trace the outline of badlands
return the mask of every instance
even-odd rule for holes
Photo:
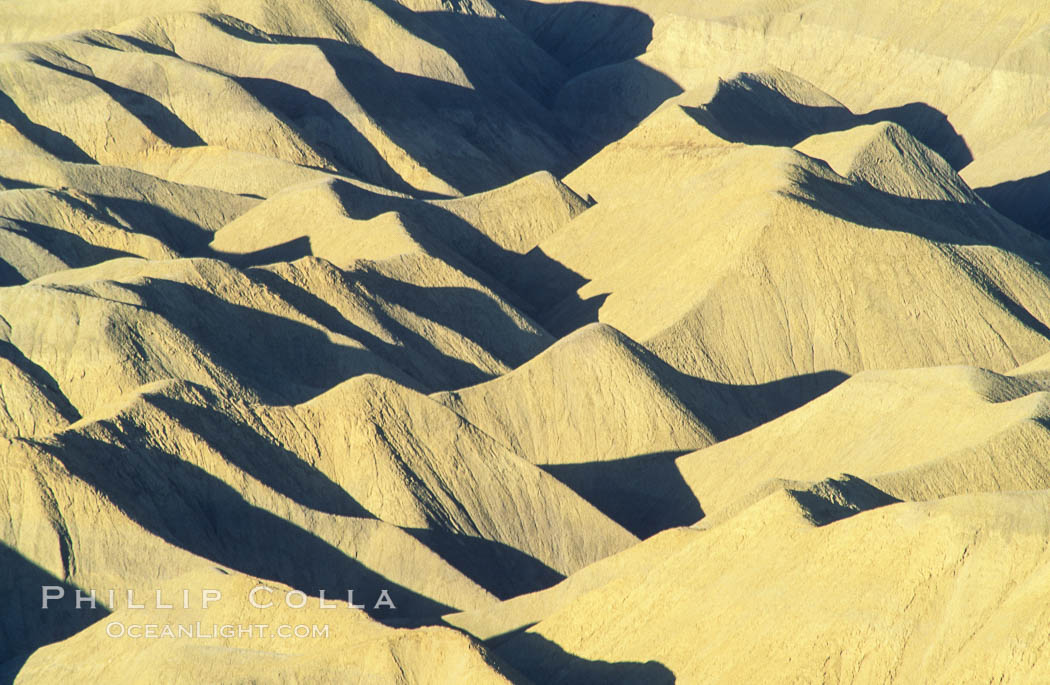
[[[1037,0],[221,0],[7,0],[0,12],[0,683],[660,684],[677,683],[1050,683],[1050,285],[1050,4]]]

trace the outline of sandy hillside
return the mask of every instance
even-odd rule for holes
[[[0,10],[0,683],[110,682],[319,683],[1037,683],[1046,681],[1050,447],[1050,8],[1038,1],[559,0],[175,0],[171,2],[10,0]]]

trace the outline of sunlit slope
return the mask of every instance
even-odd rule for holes
[[[863,682],[1041,682],[1050,462],[1050,254],[1046,157],[1050,13],[1035,2],[802,0],[565,2],[525,0],[175,0],[160,7],[127,0],[43,1],[0,6],[0,605],[0,681],[475,683]],[[219,586],[229,601],[206,610],[40,609],[40,587],[153,592]],[[109,622],[330,624],[328,638],[221,637],[150,641],[108,637]],[[258,613],[243,597],[257,583],[309,595],[309,608]],[[352,592],[365,611],[322,609],[317,600]]]
[[[548,344],[548,336],[490,291],[439,260],[417,262],[407,258],[383,263],[362,263],[349,273],[314,258],[245,273],[216,260],[148,261],[120,259],[87,269],[68,271],[0,292],[0,314],[5,320],[4,338],[34,365],[47,371],[74,407],[84,412],[111,397],[152,381],[175,378],[226,387],[273,404],[308,398],[355,374],[378,373],[433,389],[479,381],[524,360]],[[470,315],[456,301],[469,302],[472,311],[487,307],[487,320]],[[433,361],[413,368],[405,358]],[[430,297],[437,307],[420,310]]]
[[[533,171],[560,167],[568,154],[553,117],[536,101],[561,81],[560,66],[509,25],[478,18],[454,21],[455,13],[419,14],[395,4],[390,14],[367,2],[347,3],[341,16],[321,2],[306,11],[241,4],[239,17],[215,12],[215,7],[185,7],[213,13],[170,13],[125,21],[111,32],[96,30],[5,48],[1,108],[13,129],[10,136],[73,161],[94,161],[166,173],[178,151],[210,146],[349,175],[394,189],[449,194],[487,189]],[[474,37],[497,41],[481,51],[466,48]],[[210,155],[211,162],[222,164],[225,156]]]
[[[582,277],[586,284],[540,317],[556,332],[573,329],[593,317],[619,328],[686,373],[733,383],[761,383],[805,373],[970,362],[1003,372],[1046,351],[1048,280],[1039,265],[1050,253],[1046,243],[992,211],[936,156],[899,128],[881,127],[799,146],[832,159],[846,177],[823,160],[788,149],[731,144],[695,120],[684,107],[669,103],[620,141],[606,148],[566,179],[578,192],[594,194],[600,202],[539,246],[545,253]]]
[[[202,609],[200,595],[189,608],[140,610],[121,608],[99,623],[69,639],[35,653],[15,678],[16,683],[49,683],[71,675],[114,683],[140,683],[143,674],[170,683],[229,682],[283,683],[304,677],[315,683],[480,683],[503,684],[528,682],[478,644],[452,629],[432,627],[409,630],[388,628],[347,607],[344,597],[339,603],[328,601],[329,609],[312,597],[303,608],[289,608],[300,601],[291,588],[266,580],[211,567],[186,574],[158,589],[175,596],[183,586],[208,587],[220,594],[221,599]],[[126,627],[146,623],[182,626],[209,625],[197,636],[166,641],[152,640],[150,646],[132,638],[113,639],[106,628],[113,623]],[[214,626],[237,625],[241,620],[273,628],[261,636],[258,628],[224,638]],[[278,626],[307,626],[307,637],[280,637]],[[248,594],[258,585],[269,589],[256,602],[274,604],[269,608],[252,608]],[[327,629],[326,635],[313,636],[309,626]]]
[[[821,527],[813,527],[795,499],[781,491],[721,526],[695,536],[676,551],[579,598],[499,648],[501,654],[535,680],[578,683],[703,681],[720,682],[843,679],[871,682],[899,679],[949,683],[1001,679],[1040,680],[1044,669],[1038,656],[1047,640],[1038,627],[1045,619],[1045,605],[1037,599],[1045,592],[1047,493],[966,496],[920,504],[899,504],[864,513]],[[675,639],[686,634],[699,639]]]
[[[676,463],[707,513],[738,509],[770,483],[780,480],[816,480],[838,473],[854,474],[898,499],[931,499],[969,492],[1043,489],[1050,486],[1050,475],[1045,456],[1048,437],[1046,382],[1000,375],[967,366],[860,373],[832,391],[799,409],[740,436],[679,458]]]
[[[534,299],[530,287],[532,280],[563,271],[558,265],[535,251],[538,243],[559,231],[569,221],[589,207],[586,203],[548,172],[536,172],[507,185],[483,193],[447,200],[421,200],[332,178],[320,179],[290,186],[230,222],[215,234],[209,249],[222,257],[238,263],[267,263],[308,254],[324,258],[345,269],[355,259],[379,260],[409,253],[424,252],[441,258],[507,293],[528,308]]]
[[[143,590],[204,560],[282,582],[315,595],[322,589],[331,595],[355,588],[373,598],[386,588],[398,606],[378,616],[383,619],[434,616],[451,608],[472,609],[511,595],[549,585],[569,573],[630,545],[636,539],[557,481],[432,400],[388,380],[373,376],[352,380],[302,405],[267,408],[207,387],[174,381],[151,384],[49,436],[7,441],[5,548],[24,560],[11,566],[13,588],[30,581],[29,563],[61,581],[93,588],[120,585]],[[70,628],[76,615],[38,626],[30,605],[22,603],[10,613],[10,629],[21,621],[33,626],[11,648],[40,645]]]
[[[693,524],[702,514],[671,463],[678,454],[711,444],[716,438],[699,415],[712,410],[718,395],[695,386],[610,326],[596,323],[574,332],[516,370],[487,383],[433,397],[536,464],[553,474],[632,531],[644,536],[671,525]]]

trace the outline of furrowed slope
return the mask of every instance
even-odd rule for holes
[[[477,16],[455,21],[456,13],[417,13],[393,3],[388,13],[367,2],[346,3],[343,28],[310,24],[308,9],[274,23],[275,15],[244,6],[241,18],[224,14],[170,13],[123,23],[112,32],[94,30],[54,40],[23,44],[5,51],[7,69],[1,74],[8,120],[20,135],[59,155],[162,172],[172,158],[176,150],[207,145],[343,174],[398,190],[450,195],[485,190],[538,170],[562,167],[570,154],[560,140],[557,121],[536,100],[562,79],[559,66],[508,24]],[[466,47],[477,33],[496,43],[482,51]],[[57,101],[77,116],[59,115],[51,104]],[[341,23],[330,7],[315,7]],[[389,50],[391,39],[401,41],[397,52]],[[298,34],[293,27],[297,21],[306,24]],[[39,94],[46,81],[49,96]]]
[[[679,458],[676,463],[707,513],[736,510],[769,483],[779,480],[816,480],[840,472],[856,475],[896,498],[911,500],[936,498],[969,492],[1044,489],[1050,486],[1050,470],[1045,458],[1048,422],[1046,384],[1033,379],[1013,378],[968,366],[860,373],[812,403],[737,437]]]
[[[34,365],[46,371],[73,405],[83,412],[143,384],[172,377],[230,389],[261,401],[279,404],[303,400],[359,373],[378,373],[433,389],[481,381],[524,360],[547,345],[548,337],[518,312],[461,272],[427,257],[357,265],[353,272],[341,272],[326,262],[310,259],[244,273],[218,261],[201,259],[152,262],[124,258],[86,269],[68,271],[0,292],[0,314],[6,322],[5,339]]]
[[[539,316],[555,332],[570,330],[594,318],[616,326],[685,373],[734,384],[754,384],[825,370],[852,372],[864,369],[970,362],[1003,372],[1046,351],[1046,299],[1050,282],[1036,263],[1045,261],[1049,245],[992,211],[904,131],[891,129],[897,143],[879,148],[897,156],[877,171],[897,170],[887,188],[908,190],[904,197],[873,186],[854,170],[844,179],[823,162],[787,149],[729,144],[697,123],[683,108],[671,103],[567,178],[579,192],[595,192],[600,202],[539,247],[587,283]],[[870,138],[844,135],[841,147],[870,149]],[[645,174],[624,174],[631,167],[647,169]],[[566,281],[556,286],[572,291],[576,284]]]
[[[713,443],[714,437],[691,407],[692,394],[678,392],[679,375],[610,326],[595,324],[575,332],[514,371],[492,381],[466,389],[438,394],[434,398],[561,480],[634,533],[645,536],[669,526],[692,523],[702,515],[694,499],[681,488],[671,462],[680,453]],[[657,499],[648,496],[653,490],[662,493]]]
[[[504,597],[550,585],[564,575],[630,545],[636,539],[560,484],[438,404],[391,381],[374,376],[353,380],[298,407],[263,407],[207,387],[172,381],[150,385],[52,435],[7,442],[9,478],[4,480],[8,522],[2,542],[24,561],[11,567],[13,573],[29,563],[67,583],[89,588],[122,587],[146,590],[203,559],[291,585],[312,595],[324,590],[331,598],[356,588],[358,600],[371,605],[385,588],[395,605],[375,612],[383,620],[436,616],[450,608],[475,609],[496,599],[490,590]],[[82,627],[73,613],[43,620],[22,600],[4,630],[21,622],[33,628],[10,644],[15,651],[47,642]],[[12,578],[11,589],[23,586],[29,570]],[[101,499],[107,505],[93,510],[90,502]]]
[[[450,200],[422,201],[329,178],[292,186],[237,218],[215,234],[210,248],[226,259],[240,263],[256,263],[293,258],[311,253],[344,267],[354,259],[376,260],[411,252],[428,252],[512,295],[529,307],[530,291],[520,285],[546,273],[557,273],[560,267],[534,250],[540,241],[552,235],[587,208],[587,204],[547,172],[537,172],[508,185],[487,192]]]
[[[1010,677],[1039,680],[1044,670],[1037,656],[1047,640],[1036,628],[1047,610],[1036,598],[1045,592],[1047,492],[964,496],[930,503],[890,505],[817,528],[804,518],[797,501],[782,491],[724,524],[691,539],[641,573],[625,575],[568,603],[553,615],[498,647],[501,654],[532,679],[575,683],[704,681],[713,682],[796,679],[919,680],[944,683]],[[682,634],[705,635],[701,640],[668,639]]]
[[[408,528],[428,528],[489,539],[525,552],[560,573],[567,573],[631,544],[636,539],[593,508],[566,487],[438,403],[384,378],[368,376],[352,380],[339,388],[339,400],[327,394],[302,407],[307,435],[316,435],[319,450],[349,455],[332,463],[329,470],[360,503],[380,518]],[[354,417],[352,421],[336,423],[330,420],[334,411]],[[297,452],[311,454],[308,441]],[[564,535],[572,536],[572,543],[564,544]]]
[[[126,255],[161,260],[200,252],[218,229],[257,203],[254,199],[204,188],[173,183],[129,169],[64,162],[49,156],[13,154],[10,150],[0,153],[0,239],[3,243],[0,271],[1,285],[16,285],[59,270],[89,266]]]
[[[26,285],[0,290],[0,309],[8,327],[6,340],[37,366],[47,371],[72,405],[83,414],[142,384],[172,378],[226,387],[251,397],[277,402],[312,395],[353,374],[381,370],[395,377],[399,374],[359,343],[334,334],[304,318],[277,296],[225,264],[209,260],[179,260],[162,262],[122,259],[79,270],[61,272]],[[283,358],[274,354],[284,349]]]
[[[867,510],[895,503],[894,499],[856,477],[828,478],[820,482],[777,481],[737,511],[706,517],[698,524],[688,528],[669,528],[623,551],[587,566],[551,588],[516,597],[475,610],[448,615],[442,619],[495,646],[502,643],[550,616],[585,594],[626,578],[638,583],[658,560],[669,558],[696,540],[703,531],[722,524],[739,514],[743,520],[752,514],[746,510],[757,502],[768,499],[760,508],[780,511],[786,521],[797,521],[814,525],[825,525]]]

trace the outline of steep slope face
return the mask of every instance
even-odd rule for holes
[[[344,182],[332,179],[324,179],[296,185],[282,191],[229,223],[215,234],[210,246],[212,250],[233,261],[254,262],[268,262],[292,259],[307,254],[323,258],[343,269],[356,259],[378,260],[424,249],[412,237],[398,213],[385,207],[413,204],[408,200],[398,203],[396,199],[385,197],[373,197]]]
[[[692,388],[683,384],[678,374],[611,327],[597,323],[575,332],[511,373],[478,386],[433,396],[438,400],[503,443],[545,469],[636,534],[646,536],[671,525],[693,524],[702,514],[690,492],[683,488],[671,461],[681,453],[711,444],[715,438],[694,412]]]
[[[503,597],[543,587],[584,566],[630,545],[636,539],[559,483],[439,405],[386,379],[368,377],[351,381],[301,406],[266,408],[202,386],[172,381],[151,385],[64,430],[35,439],[6,440],[3,547],[20,561],[9,566],[11,594],[37,576],[57,578],[53,584],[152,592],[158,582],[210,562],[289,584],[312,595],[345,596],[348,589],[381,620],[433,617],[450,609],[476,609]],[[74,632],[100,615],[63,612],[40,617],[24,597],[13,602],[2,629],[13,637],[0,661]],[[372,606],[385,590],[391,606]]]
[[[41,369],[28,360],[15,348],[8,343],[2,343],[0,347],[0,416],[0,437],[27,437],[51,432],[66,425],[79,417],[76,409],[72,407],[51,378]]]
[[[539,247],[587,281],[576,293],[540,316],[554,332],[571,329],[593,317],[622,329],[683,372],[725,382],[751,384],[825,370],[854,371],[863,369],[966,362],[1004,371],[1046,350],[1046,297],[1050,280],[1030,261],[1045,261],[1048,245],[994,213],[941,166],[929,173],[920,144],[898,130],[894,135],[908,143],[881,148],[896,155],[894,188],[912,189],[903,197],[872,186],[855,172],[843,179],[823,162],[786,149],[728,145],[672,103],[567,178],[582,193],[598,187],[599,203]],[[647,169],[645,174],[624,174],[631,167]],[[945,195],[970,200],[945,201]]]
[[[505,22],[450,12],[417,13],[394,3],[381,7],[359,1],[344,3],[340,14],[327,3],[310,3],[297,12],[235,3],[228,14],[190,2],[183,7],[213,14],[178,13],[127,21],[110,32],[96,30],[5,50],[4,103],[17,130],[46,150],[104,163],[161,171],[166,165],[149,161],[156,154],[169,159],[175,149],[209,145],[349,175],[395,189],[445,194],[475,192],[508,182],[530,172],[564,166],[568,157],[556,120],[537,102],[563,79],[559,65]],[[481,50],[468,47],[477,37],[496,42]],[[50,104],[57,101],[77,117],[60,116]],[[50,85],[48,99],[39,94],[44,82]]]
[[[505,186],[472,196],[447,200],[435,200],[433,204],[446,210],[465,221],[498,247],[516,254],[525,254],[546,238],[558,231],[563,225],[590,206],[549,172],[542,171],[527,176]],[[473,259],[471,251],[480,252],[479,247],[463,241],[450,240],[450,245],[465,256]],[[486,266],[489,260],[484,256],[478,258],[479,266]]]
[[[371,376],[353,380],[338,389],[342,394],[334,397],[329,393],[302,407],[305,435],[315,435],[321,453],[348,455],[332,462],[327,472],[378,518],[409,528],[435,528],[458,534],[489,539],[520,550],[561,573],[568,573],[629,544],[635,539],[559,483],[441,405],[386,379]],[[330,420],[334,410],[354,418],[334,426]],[[572,543],[563,545],[562,535],[573,535]],[[310,455],[308,444],[299,451]]]
[[[382,261],[356,260],[347,271],[341,271],[324,261],[310,258],[249,270],[248,275],[255,282],[279,294],[303,314],[321,323],[332,331],[360,342],[430,390],[457,387],[483,381],[512,369],[546,348],[553,340],[547,332],[485,285],[447,262],[424,252],[402,254]]]
[[[69,271],[0,292],[0,310],[8,325],[4,338],[52,376],[72,404],[84,413],[109,398],[158,379],[177,378],[234,389],[269,403],[296,401],[316,394],[353,375],[376,372],[411,383],[414,372],[424,387],[437,388],[483,380],[524,360],[547,345],[549,337],[487,289],[449,265],[424,257],[358,265],[344,273],[315,259],[244,273],[220,262],[200,259],[157,262],[123,259],[86,269]]]
[[[301,604],[292,587],[215,568],[196,571],[157,589],[165,597],[179,596],[183,587],[207,587],[221,598],[206,605],[199,595],[188,608],[119,609],[103,621],[69,639],[34,653],[17,676],[15,683],[49,683],[68,676],[115,683],[138,683],[143,673],[170,683],[233,682],[281,683],[304,678],[316,683],[461,683],[465,682],[506,685],[527,682],[477,644],[459,633],[445,628],[391,629],[368,619],[359,611],[347,610],[345,602],[328,602],[332,610],[313,597]],[[175,635],[180,627],[195,629],[192,636],[171,640],[149,640],[149,646],[127,634],[147,625],[168,627]],[[222,632],[249,618],[254,622],[249,631]],[[248,597],[255,588],[264,588],[256,602],[271,607],[253,608]],[[114,639],[116,625],[122,629],[120,638]],[[305,625],[305,636],[292,630]]]
[[[691,445],[705,446],[715,439],[675,389],[676,374],[609,325],[593,324],[574,332],[516,370],[487,383],[433,396],[440,402],[539,465],[552,465],[610,461],[640,454],[681,450]]]
[[[627,575],[582,596],[499,648],[501,654],[534,680],[577,683],[702,681],[709,682],[845,679],[867,681],[898,679],[943,683],[1015,677],[1036,680],[1046,677],[1038,655],[1047,641],[1036,626],[1045,618],[1046,607],[1035,599],[1045,590],[1047,494],[1041,493],[966,496],[924,504],[899,504],[856,515],[824,527],[814,527],[798,514],[797,503],[785,496],[769,498],[723,525],[699,535],[640,574]],[[705,636],[699,640],[669,639],[684,634]]]
[[[806,138],[793,147],[809,156],[826,161],[839,175],[854,181],[860,181],[873,188],[895,197],[936,202],[973,204],[980,206],[981,202],[944,159],[928,148],[919,144],[900,126],[890,121],[874,124],[857,126],[844,131],[816,135]]]
[[[675,463],[708,514],[737,509],[770,483],[780,480],[817,480],[836,473],[851,473],[899,499],[930,499],[968,492],[1044,489],[1050,486],[1045,456],[1048,438],[1046,384],[1032,379],[1014,378],[968,367],[860,373],[830,392],[797,410],[735,438],[679,458]]]
[[[174,183],[125,168],[64,162],[53,157],[33,154],[23,156],[8,150],[0,152],[0,236],[4,248],[0,263],[0,285],[15,285],[62,269],[89,266],[126,255],[163,260],[186,254],[197,254],[206,246],[214,232],[258,202],[253,199],[219,191]]]
[[[744,520],[754,515],[748,508],[762,501],[756,508],[768,517],[770,511],[776,511],[781,523],[826,525],[864,511],[895,503],[895,499],[857,478],[848,476],[818,482],[784,481],[771,482],[766,489],[735,511],[706,516],[701,522],[688,528],[669,528],[625,550],[581,569],[553,587],[488,605],[479,609],[443,616],[444,621],[494,645],[499,645],[558,612],[592,591],[599,591],[615,583],[637,583],[660,561],[671,557],[697,541],[703,531],[720,525],[737,526],[734,516]],[[660,670],[652,666],[637,671],[638,675],[647,674],[659,680]],[[625,666],[622,671],[610,670],[609,677],[629,675],[632,670]]]
[[[534,250],[540,241],[554,234],[589,206],[548,172],[537,172],[505,186],[484,193],[448,200],[421,200],[332,178],[318,179],[287,188],[215,232],[210,248],[218,255],[235,263],[265,263],[309,254],[326,259],[343,268],[356,259],[380,260],[410,253],[427,253],[453,265],[530,307],[532,297],[527,285],[535,278],[560,271],[560,267]]]
[[[153,589],[150,584],[207,561],[280,580],[315,595],[322,588],[330,595],[358,587],[358,596],[373,603],[383,588],[389,591],[395,605],[378,613],[384,619],[431,615],[445,606],[478,607],[495,599],[407,532],[376,519],[319,469],[286,449],[244,406],[198,386],[170,383],[146,388],[117,407],[48,437],[8,442],[9,467],[5,490],[9,521],[3,541],[8,548],[64,582],[95,588]],[[40,623],[31,605],[21,602],[22,609],[12,610],[7,625]],[[42,637],[30,629],[24,637],[29,641]],[[93,499],[107,504],[91,506]]]
[[[356,373],[380,370],[395,376],[396,372],[357,342],[333,334],[300,316],[277,296],[224,264],[208,260],[153,262],[122,259],[87,269],[56,273],[54,278],[0,291],[0,309],[9,329],[5,339],[36,365],[49,372],[70,402],[83,414],[142,384],[171,377],[227,387],[254,397],[277,402],[312,394]],[[278,362],[273,352],[284,348],[286,358]],[[266,329],[266,338],[255,333]]]

